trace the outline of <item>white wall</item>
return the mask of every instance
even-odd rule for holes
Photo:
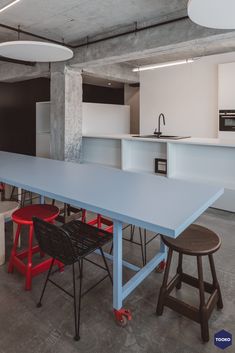
[[[83,123],[82,130],[83,134],[126,134],[130,133],[130,107],[126,105],[99,104],[95,103],[83,103]]]
[[[162,111],[166,117],[166,126],[162,127],[162,132],[179,135],[189,135],[195,137],[217,137],[218,133],[218,63],[235,62],[235,53],[229,53],[202,58],[191,64],[164,68],[141,72],[140,77],[140,133],[152,133],[157,126],[157,117]]]

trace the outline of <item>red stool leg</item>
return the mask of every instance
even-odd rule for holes
[[[64,272],[64,264],[58,260],[56,260],[55,263],[56,266],[57,264],[60,273]]]
[[[39,253],[40,251],[40,258],[41,258],[45,257],[45,253],[44,252],[40,250]]]
[[[25,290],[31,290],[32,276],[32,256],[33,238],[33,225],[30,225],[29,230],[29,237],[28,254],[28,259],[26,273],[26,277]]]
[[[17,227],[14,243],[13,246],[11,253],[10,259],[8,267],[8,273],[12,273],[14,268],[14,259],[16,255],[16,252],[18,245],[21,229],[21,225],[19,223]]]
[[[84,222],[85,224],[86,220],[86,211],[84,208],[82,211],[82,222]]]

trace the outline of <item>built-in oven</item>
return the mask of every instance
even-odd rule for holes
[[[222,131],[234,131],[235,133],[235,110],[220,110],[219,113],[219,130]]]

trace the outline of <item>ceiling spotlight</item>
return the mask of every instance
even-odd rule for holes
[[[192,21],[199,25],[210,28],[221,29],[235,29],[235,0],[189,0],[188,5],[188,15]]]
[[[16,4],[20,1],[22,0],[15,0],[9,3],[10,4],[3,6],[5,7],[0,8],[0,13],[6,10]]]
[[[137,68],[135,68],[131,71],[136,72],[137,72],[149,70],[153,70],[154,69],[167,67],[180,65],[185,64],[191,63],[194,62],[194,59],[188,59],[184,60],[181,60],[170,62],[163,63],[151,65],[142,66]]]

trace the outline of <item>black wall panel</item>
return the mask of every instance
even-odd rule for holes
[[[36,102],[45,101],[50,101],[50,80],[46,78],[40,78],[14,83],[0,83],[0,150],[31,155],[35,155],[36,151]],[[83,102],[114,104],[124,104],[124,88],[113,88],[91,85],[87,84],[83,84]]]
[[[36,151],[36,102],[43,101],[50,101],[50,80],[45,78],[41,78],[15,83],[0,83],[0,150],[25,154],[31,155],[35,155]]]
[[[112,104],[116,104],[123,105],[124,103],[124,88],[112,88],[106,87],[87,84],[83,84],[83,100],[84,102],[97,103]]]

